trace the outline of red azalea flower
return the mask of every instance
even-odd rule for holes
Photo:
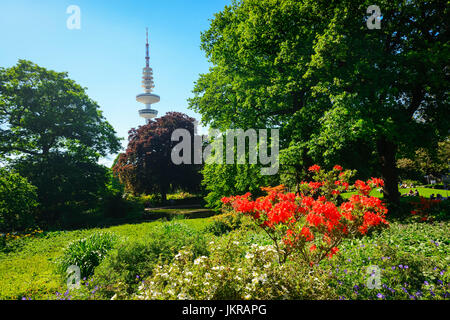
[[[235,211],[242,213],[254,218],[259,226],[272,233],[287,246],[288,250],[309,249],[311,253],[316,251],[321,258],[325,253],[339,237],[348,235],[350,231],[356,229],[362,234],[366,234],[372,226],[388,223],[384,217],[388,210],[380,199],[367,195],[374,185],[382,185],[382,179],[372,178],[366,182],[359,180],[354,185],[360,194],[353,195],[339,206],[335,205],[335,197],[328,194],[314,197],[303,194],[288,193],[283,186],[261,188],[269,194],[258,198],[254,201],[250,199],[250,193],[240,196],[225,197],[221,199],[224,204],[230,203]],[[330,192],[335,195],[349,188],[349,183],[340,181],[302,182],[303,187],[307,185],[312,196],[317,189],[329,184],[339,186],[337,191],[331,188]],[[420,203],[417,203],[414,211],[423,216],[425,212],[439,202],[429,201],[421,199]],[[308,241],[321,238],[325,245],[317,247]],[[339,251],[338,247],[333,247],[327,254],[330,259]],[[322,169],[317,165],[310,167],[310,171],[318,172]],[[335,166],[334,170],[340,170],[340,166]],[[426,216],[422,220],[428,220],[431,218]]]
[[[321,168],[321,167],[317,165],[314,165],[308,168],[310,169],[307,169],[311,172],[319,172]]]
[[[309,228],[305,227],[303,227],[301,231],[301,234],[305,237],[306,241],[312,241],[314,239],[314,235],[311,233]]]
[[[222,203],[227,204],[231,201],[231,199],[227,197],[223,197],[221,200]]]
[[[333,247],[330,251],[330,254],[329,252],[328,256],[330,259],[340,250],[336,247]]]
[[[321,187],[322,185],[322,183],[320,182],[316,182],[310,181],[312,182],[308,182],[310,183],[308,184],[310,188],[315,189],[317,189]]]

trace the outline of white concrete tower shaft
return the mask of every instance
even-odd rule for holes
[[[144,93],[136,95],[136,100],[141,103],[145,104],[145,109],[139,110],[139,115],[144,118],[145,118],[147,123],[153,118],[157,117],[158,111],[151,108],[151,105],[160,101],[160,97],[157,95],[152,93],[154,86],[153,75],[153,71],[151,67],[150,69],[149,62],[150,59],[149,54],[148,29],[147,27],[146,34],[146,55],[145,59],[146,61],[146,65],[144,69],[143,67],[142,86],[144,89]]]

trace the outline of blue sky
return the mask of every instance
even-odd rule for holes
[[[232,0],[166,0],[160,1],[148,0],[144,1],[122,0],[45,0],[41,1],[1,0],[0,5],[0,67],[9,67],[15,64],[18,59],[26,59],[52,70],[68,72],[70,77],[86,88],[89,96],[99,104],[104,115],[116,130],[118,136],[126,138],[129,129],[144,124],[144,120],[138,116],[138,110],[144,106],[135,101],[135,95],[142,92],[141,83],[142,69],[145,65],[145,28],[149,27],[150,55],[150,65],[154,70],[155,93],[161,96],[161,101],[154,105],[160,116],[169,111],[183,112],[199,120],[200,116],[187,108],[187,98],[193,96],[191,92],[199,74],[208,72],[209,64],[204,54],[200,49],[200,32],[206,30],[215,12],[221,11]],[[70,5],[78,5],[81,10],[81,30],[69,30],[65,24],[70,15],[65,12]],[[110,160],[103,159],[102,163],[109,164]]]

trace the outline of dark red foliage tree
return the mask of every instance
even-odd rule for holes
[[[194,145],[194,119],[182,113],[176,112],[169,112],[164,116],[151,121],[147,124],[136,129],[132,128],[129,132],[128,145],[126,152],[119,155],[118,161],[113,168],[114,172],[125,186],[126,190],[134,194],[151,193],[160,193],[163,201],[166,201],[166,196],[169,191],[181,190],[194,192],[199,190],[201,180],[200,165],[188,164],[175,165],[171,159],[171,152],[174,146],[180,142],[170,140],[174,130],[179,129],[185,129],[189,131],[191,136],[191,145]]]

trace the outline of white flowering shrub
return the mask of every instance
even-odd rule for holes
[[[239,240],[239,233],[233,233],[228,236],[217,241],[209,243],[210,257],[201,256],[194,259],[192,251],[188,249],[181,250],[174,258],[171,264],[161,264],[156,267],[152,276],[146,279],[138,289],[135,299],[200,299],[204,300],[211,299],[316,299],[335,298],[333,291],[326,285],[325,276],[319,269],[310,268],[302,263],[300,259],[293,259],[282,265],[278,263],[276,249],[271,245],[262,246],[255,244],[244,246]]]

